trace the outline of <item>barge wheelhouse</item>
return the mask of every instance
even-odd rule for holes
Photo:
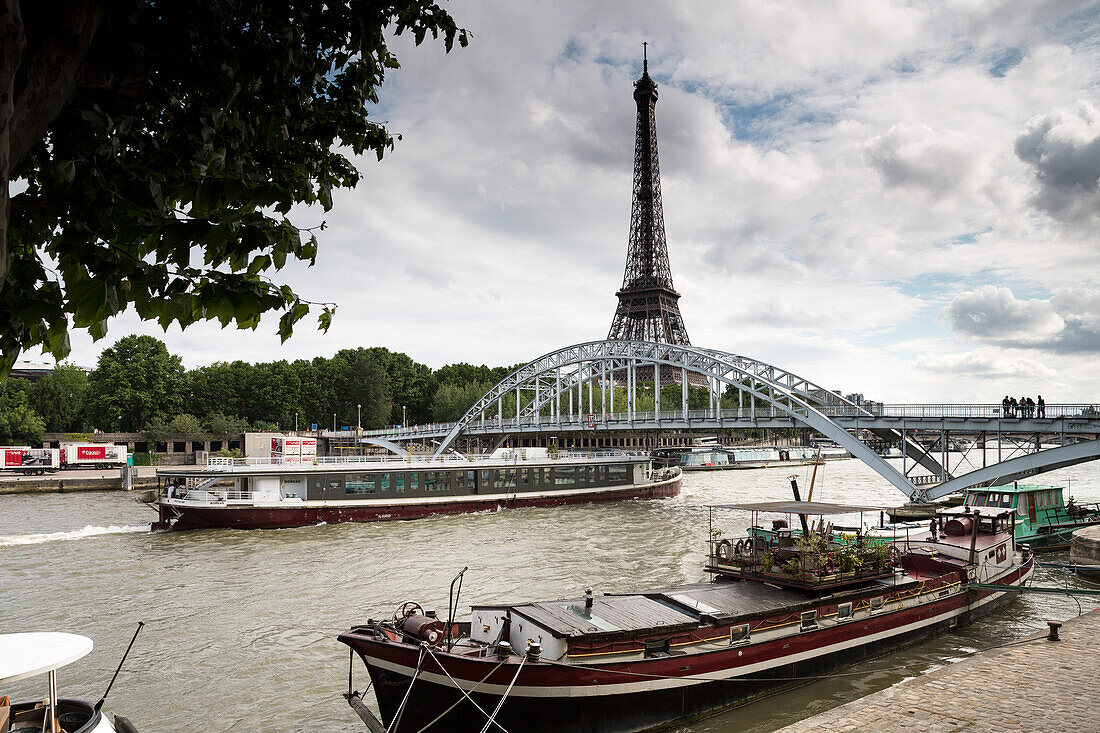
[[[680,492],[680,469],[654,469],[647,455],[616,452],[596,453],[549,453],[544,449],[505,449],[483,457],[449,457],[442,459],[391,456],[319,457],[307,463],[285,463],[275,459],[212,458],[202,470],[160,469],[159,521],[154,528],[188,529],[209,527],[274,528],[326,523],[403,519],[508,508],[670,497]]]
[[[976,513],[939,521],[936,533],[913,534],[904,546],[854,540],[843,544],[831,541],[825,516],[880,509],[805,502],[774,502],[721,508],[759,513],[778,512],[804,519],[817,515],[800,537],[776,534],[773,542],[750,530],[744,537],[723,538],[712,524],[706,565],[715,580],[624,594],[607,594],[510,605],[474,605],[470,623],[444,622],[419,606],[405,604],[386,621],[369,621],[338,636],[366,665],[387,731],[486,731],[490,718],[506,730],[565,733],[631,733],[707,715],[956,626],[988,612],[1011,597],[1010,589],[1028,579],[1034,564],[1029,552],[1016,550],[1010,512],[987,517]],[[348,700],[365,721],[372,715],[349,685]]]
[[[1037,550],[1054,551],[1068,549],[1072,532],[1077,529],[1100,523],[1100,504],[1079,504],[1071,497],[1068,502],[1064,498],[1064,487],[1051,485],[1027,485],[1016,482],[1010,485],[967,489],[963,508],[953,511],[1015,511],[1015,538],[1018,543],[1027,543]]]

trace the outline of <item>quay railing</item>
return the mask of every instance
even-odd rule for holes
[[[468,428],[473,431],[539,428],[581,430],[613,425],[679,423],[704,423],[781,418],[788,417],[779,408],[769,407],[752,409],[748,407],[715,409],[650,411],[566,414],[498,418],[493,416],[471,423]],[[816,408],[828,417],[862,419],[902,419],[907,418],[923,420],[954,419],[997,419],[1012,423],[1022,420],[1075,420],[1100,421],[1100,407],[1096,404],[1047,404],[1042,415],[1036,410],[1028,417],[1022,417],[1019,410],[1006,415],[1000,404],[882,404],[877,403],[863,407],[848,405],[823,405]],[[400,440],[445,435],[457,424],[450,422],[397,427],[362,432],[363,437],[383,437]]]

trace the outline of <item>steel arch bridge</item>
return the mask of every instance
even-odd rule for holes
[[[499,382],[471,407],[451,429],[435,451],[435,458],[447,450],[460,433],[495,410],[498,419],[503,418],[503,402],[506,395],[515,394],[519,417],[538,415],[549,404],[552,414],[560,414],[562,397],[577,394],[579,404],[587,387],[588,405],[595,405],[594,391],[598,384],[602,416],[614,408],[614,382],[623,383],[626,389],[628,412],[635,407],[639,370],[655,379],[655,411],[660,412],[661,376],[662,366],[681,370],[681,408],[687,414],[689,374],[701,375],[706,379],[712,407],[720,411],[724,388],[733,388],[741,404],[747,398],[753,411],[758,403],[768,405],[822,433],[864,461],[903,493],[912,494],[915,488],[901,473],[818,409],[819,404],[841,404],[871,416],[857,405],[797,375],[769,364],[738,355],[712,350],[654,342],[608,340],[577,344],[546,354],[519,368]],[[524,404],[523,392],[535,394]]]
[[[610,430],[609,413],[621,412],[634,429],[669,428],[669,415],[683,418],[678,423],[698,426],[700,410],[688,411],[688,385],[707,384],[708,405],[703,423],[723,428],[730,412],[756,417],[762,412],[789,419],[788,425],[811,428],[844,447],[913,501],[927,501],[966,487],[1002,483],[1060,467],[1100,458],[1100,439],[1042,450],[1026,455],[955,477],[928,452],[914,453],[915,443],[906,440],[904,424],[898,432],[896,417],[877,415],[827,389],[787,370],[747,357],[718,350],[656,342],[604,340],[576,344],[545,354],[512,372],[483,395],[456,423],[440,426],[434,458],[452,449],[453,442],[464,433],[508,435],[514,432],[557,432],[566,427]],[[910,477],[870,449],[854,434],[864,428],[876,433],[899,433],[907,455],[933,475]],[[661,386],[679,369],[680,403],[677,410],[661,409]],[[653,412],[637,413],[639,378],[655,383]],[[411,434],[406,430],[363,439],[391,449]],[[1088,423],[1083,433],[1100,435],[1100,415],[1079,417]],[[924,422],[953,420],[946,409],[938,417],[924,416]],[[1057,431],[1049,425],[1034,426],[1036,436]],[[583,412],[589,412],[589,425],[580,424]],[[1063,416],[1061,430],[1065,433],[1067,417]]]

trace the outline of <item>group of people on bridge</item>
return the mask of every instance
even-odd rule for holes
[[[1003,416],[1010,418],[1045,418],[1045,402],[1042,396],[1038,395],[1036,401],[1029,397],[1022,397],[1018,400],[1010,397],[1006,395],[1002,401]]]

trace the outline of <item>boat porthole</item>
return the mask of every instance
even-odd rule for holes
[[[743,654],[743,652],[742,650],[738,650],[738,655],[740,658]]]

